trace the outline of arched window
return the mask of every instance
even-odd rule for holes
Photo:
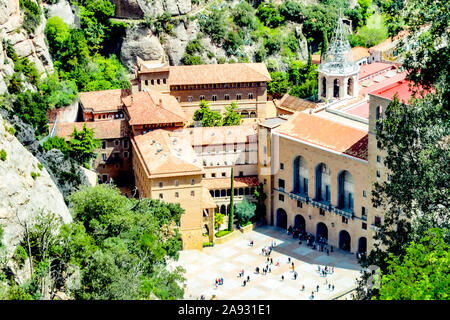
[[[338,208],[346,210],[353,211],[353,207],[354,197],[353,199],[354,191],[354,180],[352,175],[347,170],[343,170],[338,176]]]
[[[347,87],[347,94],[350,96],[354,95],[353,94],[353,78],[349,78],[348,80]]]
[[[334,92],[333,96],[336,98],[339,98],[339,89],[340,83],[339,79],[335,79],[334,82]]]
[[[293,164],[293,193],[298,193],[307,195],[308,193],[308,185],[309,181],[308,176],[308,164],[305,159],[301,156],[298,156],[294,159]]]
[[[316,190],[315,199],[318,201],[327,202],[327,203],[331,202],[331,176],[330,169],[324,163],[320,163],[315,170],[315,192]]]
[[[327,87],[326,83],[326,79],[324,76],[322,79],[322,96],[325,97],[326,97],[326,91]]]

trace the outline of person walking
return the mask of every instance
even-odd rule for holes
[[[305,287],[306,286],[302,285],[302,291],[306,290],[305,289]]]
[[[282,281],[284,281],[284,275],[282,275],[281,278]]]
[[[318,284],[316,288],[317,292],[319,292],[319,286]]]
[[[245,288],[246,284],[246,280],[243,281],[243,285]]]
[[[251,281],[250,280],[250,276],[248,274],[247,278],[247,282]]]
[[[332,288],[332,290],[333,292],[335,287],[333,283]]]

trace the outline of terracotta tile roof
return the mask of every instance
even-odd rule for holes
[[[259,82],[271,81],[270,75],[264,63],[237,63],[233,64],[215,64],[203,65],[181,66],[170,66],[169,79],[170,85],[183,85],[202,84],[225,83]]]
[[[133,137],[131,141],[136,150],[141,161],[144,165],[150,177],[153,176],[167,176],[201,174],[203,173],[203,168],[193,149],[189,143],[189,137],[183,137],[171,136],[169,131],[158,129],[144,134]]]
[[[286,122],[274,130],[275,132],[327,149],[352,156],[364,160],[368,160],[368,132],[351,127],[339,122],[308,114],[304,112],[297,112]]]
[[[292,112],[292,113],[296,111],[302,111],[309,108],[315,108],[316,104],[313,102],[293,96],[290,95],[286,93],[281,99],[282,100],[277,101],[276,104],[277,108],[284,109]]]
[[[79,132],[82,129],[84,124],[86,124],[87,128],[94,130],[94,137],[98,139],[117,139],[121,138],[128,137],[130,133],[129,130],[129,126],[126,120],[114,120],[105,120],[86,122],[62,123],[57,123],[56,135],[64,138],[67,140],[71,138],[70,136],[74,129],[75,126]],[[49,133],[52,129],[54,124],[49,124]]]
[[[371,56],[370,55],[369,50],[368,48],[360,47],[355,47],[351,49],[354,61],[358,61],[363,58]]]
[[[109,111],[117,111],[122,109],[122,97],[126,95],[128,91],[121,89],[115,89],[109,90],[86,92],[79,93],[81,103],[84,110],[92,109],[94,113]]]
[[[209,190],[227,189],[231,189],[231,182],[230,178],[217,178],[213,179],[203,179],[203,186]],[[246,177],[234,177],[234,188],[254,187],[259,185],[259,181],[257,176],[250,176]]]
[[[209,192],[207,188],[203,187],[202,190],[202,208],[205,209],[216,208],[217,206],[213,198]]]
[[[130,119],[129,121],[130,125],[154,124],[165,123],[169,123],[186,122],[186,117],[184,112],[175,97],[157,92],[153,91],[140,91],[124,98],[123,101],[128,115]]]
[[[257,125],[255,124],[248,125],[213,127],[204,127],[188,128],[174,132],[177,135],[182,135],[190,137],[191,145],[194,146],[204,146],[217,144],[221,145],[225,144],[240,143],[257,143]]]

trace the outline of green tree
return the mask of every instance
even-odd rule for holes
[[[235,208],[237,220],[238,224],[243,225],[249,222],[255,215],[256,208],[256,204],[255,204],[245,200],[241,202],[237,204],[236,204]]]
[[[276,28],[280,26],[285,23],[285,18],[280,13],[277,6],[271,1],[267,3],[263,2],[259,5],[256,13],[257,17],[267,26],[272,28]]]
[[[287,73],[285,72],[277,71],[275,72],[270,72],[271,77],[272,79],[268,84],[268,89],[267,89],[269,94],[273,95],[274,98],[279,98],[283,96],[288,90],[289,86],[289,78]]]
[[[76,100],[78,91],[75,82],[70,80],[60,80],[56,71],[54,73],[48,76],[39,84],[38,88],[41,92],[44,98],[49,109],[59,108],[66,106],[70,104]]]
[[[264,188],[262,183],[261,183],[255,188],[254,195],[257,200],[257,204],[255,213],[256,217],[265,217],[266,213],[265,199],[266,200],[268,195],[264,192]]]
[[[233,8],[232,14],[233,20],[236,25],[243,28],[247,28],[250,30],[254,30],[257,28],[257,24],[255,15],[254,10],[248,2],[244,1],[242,1]]]
[[[389,183],[375,183],[372,198],[373,205],[384,211],[384,221],[375,236],[375,246],[362,266],[375,265],[380,267],[382,274],[387,274],[388,266],[386,259],[390,253],[399,258],[400,264],[406,255],[408,246],[412,242],[418,243],[428,229],[436,228],[449,229],[450,213],[449,193],[450,171],[447,165],[450,154],[448,146],[448,136],[450,135],[449,116],[448,46],[442,47],[436,44],[442,43],[447,36],[449,12],[441,9],[450,6],[447,2],[437,3],[414,0],[408,3],[408,7],[399,13],[403,21],[407,21],[410,34],[408,41],[417,41],[421,44],[406,52],[403,66],[408,70],[408,78],[414,82],[412,88],[418,99],[412,99],[407,105],[396,98],[383,111],[383,117],[377,122],[376,133],[380,146],[387,154],[384,161],[385,166],[392,172]],[[364,298],[379,297],[378,290],[366,290],[367,273],[363,273],[359,288],[360,296]],[[422,99],[422,89],[433,87]],[[447,244],[450,236],[445,232],[444,238]],[[422,26],[428,24],[427,31],[422,30]]]
[[[206,33],[206,34],[210,35],[213,42],[217,44],[221,44],[225,38],[226,34],[227,34],[228,28],[226,21],[225,11],[214,8],[207,14],[203,18],[199,19],[199,24],[202,32]]]
[[[412,241],[407,248],[406,253],[403,259],[395,256],[391,253],[386,261],[388,265],[387,271],[381,273],[380,300],[449,300],[450,280],[450,264],[449,245],[445,241],[442,229],[436,228],[428,230],[418,244]]]
[[[293,1],[287,0],[289,1],[283,1],[279,9],[280,13],[280,14],[284,16],[286,20],[288,20],[296,22],[301,23],[303,18],[302,13],[303,7],[301,3],[297,1]]]
[[[222,122],[222,117],[220,113],[221,112],[211,110],[207,101],[203,100],[200,103],[200,108],[195,111],[193,119],[195,121],[201,121],[202,126],[205,127],[221,126]]]
[[[68,38],[70,34],[70,30],[67,24],[58,16],[55,16],[48,19],[45,28],[45,35],[47,39],[49,47],[50,53],[53,54],[57,53],[63,47],[64,41]]]
[[[70,146],[64,138],[57,136],[53,136],[55,137],[51,137],[46,141],[44,142],[42,146],[44,150],[45,151],[49,151],[53,149],[57,149],[62,151],[66,156],[69,156],[70,152]]]
[[[224,116],[223,121],[222,120],[224,126],[231,126],[240,125],[241,121],[241,117],[239,113],[236,111],[238,107],[239,106],[235,103],[237,102],[232,102],[230,105],[225,107],[225,112]]]
[[[94,138],[94,130],[87,128],[86,124],[84,124],[82,130],[78,131],[75,126],[69,143],[70,145],[70,149],[69,153],[71,157],[80,164],[90,168],[90,161],[98,155],[93,151],[100,147],[100,140]]]
[[[35,129],[38,135],[45,135],[48,133],[47,114],[47,106],[44,99],[40,93],[36,92],[31,92],[27,90],[24,92],[17,95],[15,100],[13,104],[14,108],[13,112],[25,122],[32,125]]]
[[[219,212],[215,213],[215,218],[214,216],[215,222],[215,227],[216,227],[218,231],[220,227],[224,222],[224,215],[222,213]]]

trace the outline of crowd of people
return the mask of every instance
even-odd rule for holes
[[[270,245],[262,247],[260,255],[267,257],[266,258],[264,267],[256,266],[254,270],[254,274],[266,275],[272,272],[273,268],[280,267],[280,262],[278,258],[274,263],[274,259],[270,256],[277,244],[275,240],[272,240]],[[328,283],[327,276],[334,274],[334,266],[331,267],[318,265],[317,271],[320,276],[326,278],[325,282],[325,286],[328,285],[328,290],[333,292],[335,288],[334,284]],[[301,231],[299,234],[300,241],[303,239],[307,241],[312,241],[312,246],[320,245],[326,247],[326,239],[322,238],[314,239],[313,235],[302,232]],[[299,279],[299,275],[295,268],[295,264],[288,256],[286,263],[287,263],[292,274],[292,280],[296,280]],[[242,287],[246,287],[249,283],[251,279],[249,274],[245,275],[245,270],[241,269],[238,274],[237,278],[243,279]],[[318,293],[320,288],[319,283],[317,285],[309,298],[314,300],[315,292]],[[216,279],[215,284],[216,288],[221,285],[223,285],[223,278],[221,277]],[[303,293],[306,289],[304,284],[302,284],[299,290]],[[255,243],[254,240],[250,240],[248,245],[253,247]],[[281,281],[285,281],[285,275],[281,274]],[[294,232],[294,230],[290,230],[290,232]]]

